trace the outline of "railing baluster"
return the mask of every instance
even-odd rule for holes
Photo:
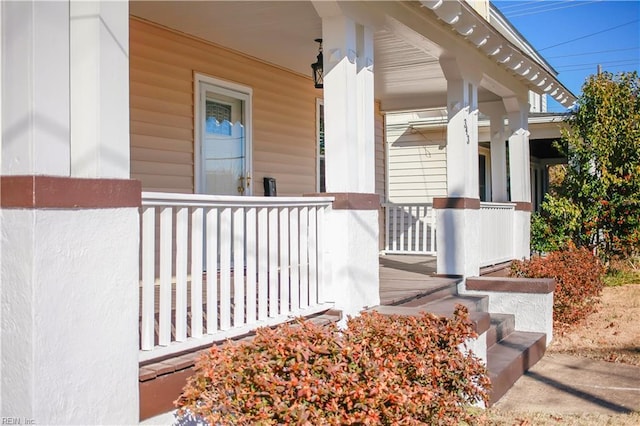
[[[159,306],[159,345],[164,346],[168,345],[171,341],[171,326],[172,266],[172,245],[173,209],[170,207],[162,207],[160,215],[160,283]]]
[[[318,303],[317,286],[317,217],[315,208],[309,208],[308,240],[309,256],[309,304],[314,305]]]
[[[186,340],[187,336],[187,270],[188,226],[188,207],[182,207],[177,210],[176,219],[176,297],[175,320],[175,330],[176,335],[175,340],[180,342]]]
[[[485,203],[481,203],[480,218],[481,224],[480,229],[481,253],[480,266],[486,266],[510,260],[513,258],[513,217],[515,209],[515,205],[510,203]]]
[[[234,293],[233,299],[234,301],[234,319],[233,323],[234,327],[239,327],[245,323],[245,280],[244,276],[245,272],[244,262],[245,240],[244,208],[236,208],[233,212],[233,267],[234,271],[233,275]]]
[[[390,212],[392,208],[388,206],[384,206],[385,216],[385,250],[388,251],[391,249],[390,244]]]
[[[397,245],[398,239],[398,218],[397,216],[398,212],[398,208],[395,206],[391,206],[390,209],[392,213],[392,234],[393,238],[392,243],[393,248],[392,246],[393,251],[397,251],[398,249]]]
[[[150,350],[154,348],[155,320],[155,248],[155,222],[156,209],[153,207],[144,207],[142,215],[142,280],[141,335],[141,350]]]
[[[206,306],[207,318],[206,322],[207,326],[207,333],[212,334],[218,330],[218,208],[210,208],[206,214],[206,249],[207,255],[206,268],[207,272],[206,287],[207,291]]]
[[[300,287],[300,307],[304,309],[309,306],[309,279],[308,275],[309,271],[308,248],[308,240],[309,226],[308,215],[309,215],[307,206],[300,209]]]
[[[405,211],[405,216],[407,217],[407,221],[408,221],[406,229],[407,229],[407,250],[411,251],[415,251],[415,248],[413,246],[413,206],[408,206],[406,210]]]
[[[192,229],[191,243],[191,336],[195,338],[200,338],[203,334],[202,278],[203,274],[203,221],[204,219],[202,207],[193,208],[191,217],[192,221],[191,225]]]
[[[435,226],[435,218],[431,203],[410,203],[406,204],[384,203],[383,206],[385,210],[385,253],[414,254],[430,254],[435,255],[435,235],[436,231]]]
[[[279,212],[279,226],[280,234],[279,238],[280,258],[280,314],[289,314],[290,294],[289,271],[290,266],[289,257],[289,226],[288,215],[289,213],[287,208],[282,208]]]
[[[407,251],[408,249],[405,245],[405,211],[403,207],[402,206],[399,210],[400,216],[400,223],[399,227],[400,239],[400,250]]]
[[[419,207],[422,212],[420,215],[420,251],[423,253],[428,253],[429,249],[427,237],[427,231],[429,220],[429,206],[421,206]]]
[[[258,320],[266,320],[268,316],[268,208],[260,208],[258,212]]]
[[[289,212],[290,240],[290,262],[291,266],[290,271],[290,282],[291,280],[290,292],[291,310],[295,313],[299,311],[300,307],[300,297],[299,252],[299,237],[300,233],[299,228],[299,209],[296,207],[292,207]]]
[[[247,209],[246,214],[246,297],[247,323],[252,324],[256,322],[257,316],[257,302],[256,283],[257,273],[256,269],[257,261],[256,251],[257,247],[256,208],[252,207]]]
[[[318,302],[321,303],[325,302],[325,283],[327,282],[327,278],[325,272],[326,267],[325,262],[325,236],[324,232],[325,216],[325,208],[321,207],[317,207],[317,229],[316,233],[317,237],[317,267],[318,281],[317,285],[318,289]]]
[[[268,263],[269,267],[269,295],[269,317],[275,317],[278,313],[278,233],[278,215],[277,209],[270,208],[268,213],[269,229],[268,233],[269,235]]]
[[[231,253],[232,247],[231,233],[232,227],[231,208],[227,207],[222,209],[220,216],[220,326],[221,330],[228,330],[231,326],[231,294],[230,290],[231,274]]]
[[[142,196],[140,258],[141,269],[140,298],[140,361],[149,361],[249,332],[258,325],[273,325],[283,321],[292,311],[297,315],[308,315],[329,308],[325,301],[324,286],[331,274],[325,270],[324,247],[322,231],[327,210],[332,202],[330,197],[281,198],[213,196],[196,194],[169,194],[144,192]],[[202,284],[204,271],[207,276],[205,289]]]

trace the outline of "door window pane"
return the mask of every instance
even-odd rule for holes
[[[479,155],[479,194],[481,202],[487,201],[486,191],[487,187],[486,182],[486,155]]]

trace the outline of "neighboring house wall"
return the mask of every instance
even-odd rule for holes
[[[434,197],[446,197],[447,176],[446,171],[446,125],[438,123],[439,115],[432,110],[400,113],[387,113],[385,133],[387,139],[388,169],[388,201],[395,203],[431,203]],[[563,162],[563,158],[538,158],[531,153],[531,191],[534,210],[538,209],[548,189],[547,174],[546,169],[548,165]],[[529,118],[530,143],[534,146],[537,141],[560,139],[560,129],[564,124],[561,117],[550,117],[541,122],[539,118]],[[484,178],[484,198],[481,194],[481,200],[491,201],[491,156],[489,147],[490,131],[488,124],[478,128],[479,154],[484,156],[485,173]],[[535,94],[531,97],[539,102],[538,106],[545,106],[540,96]]]
[[[143,190],[190,193],[194,192],[194,106],[193,81],[195,72],[249,86],[253,89],[253,195],[263,195],[262,177],[267,176],[276,177],[278,195],[297,195],[316,192],[316,144],[315,118],[316,98],[323,93],[314,88],[310,79],[223,48],[137,19],[130,19],[131,154],[131,177],[142,182]]]
[[[433,197],[446,197],[446,156],[445,149],[446,137],[445,128],[434,129],[416,128],[411,128],[408,121],[417,119],[417,115],[413,113],[403,113],[399,114],[387,114],[386,127],[389,178],[388,185],[388,200],[395,203],[415,203],[432,202]]]
[[[547,95],[545,94],[541,95],[530,91],[529,96],[530,112],[535,113],[547,112]]]

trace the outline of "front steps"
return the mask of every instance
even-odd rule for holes
[[[489,406],[498,401],[524,372],[536,363],[543,356],[546,346],[546,334],[515,331],[514,315],[489,313],[488,304],[489,298],[483,294],[459,295],[457,291],[458,280],[451,280],[447,283],[426,285],[423,291],[418,291],[402,289],[403,282],[392,292],[388,292],[385,304],[370,309],[385,314],[416,315],[424,311],[443,316],[452,316],[457,303],[463,304],[469,309],[470,317],[478,334],[486,337],[486,347],[473,349],[478,353],[485,351],[490,378],[492,382]],[[146,419],[173,409],[173,401],[179,396],[187,378],[192,374],[197,354],[191,353],[183,356],[140,366],[140,419]],[[328,311],[324,315],[320,314],[312,319],[320,323],[340,321],[340,312]],[[415,279],[412,285],[407,284],[408,288],[415,288]]]
[[[546,335],[542,333],[512,331],[512,332],[488,348],[487,355],[489,376],[491,380],[492,386],[490,396],[489,407],[497,402],[513,385],[524,373],[541,359],[544,354],[546,347]]]
[[[422,311],[444,316],[452,316],[456,305],[461,304],[467,307],[472,321],[479,336],[485,333],[486,339],[486,348],[476,349],[476,353],[486,349],[487,366],[492,385],[490,393],[489,407],[498,401],[525,372],[543,357],[546,347],[546,335],[542,333],[515,331],[515,322],[514,315],[508,314],[489,314],[488,309],[488,297],[481,295],[458,295],[456,289],[456,283],[452,283],[450,289],[440,289],[437,295],[429,294],[404,302],[394,305],[381,305],[371,309],[387,315],[417,315]]]

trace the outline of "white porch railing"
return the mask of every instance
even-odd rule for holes
[[[245,197],[216,196],[143,192],[141,216],[140,353],[140,360],[144,361],[195,348],[248,332],[258,327],[282,322],[293,316],[307,315],[328,309],[323,293],[325,279],[323,237],[326,212],[333,198]]]
[[[436,255],[436,226],[434,210],[431,203],[406,203],[402,204],[388,203],[382,203],[385,210],[385,253],[390,254],[423,254]]]
[[[511,260],[514,258],[514,224],[515,204],[511,203],[494,203],[482,202],[480,210],[480,267],[491,265]]]

